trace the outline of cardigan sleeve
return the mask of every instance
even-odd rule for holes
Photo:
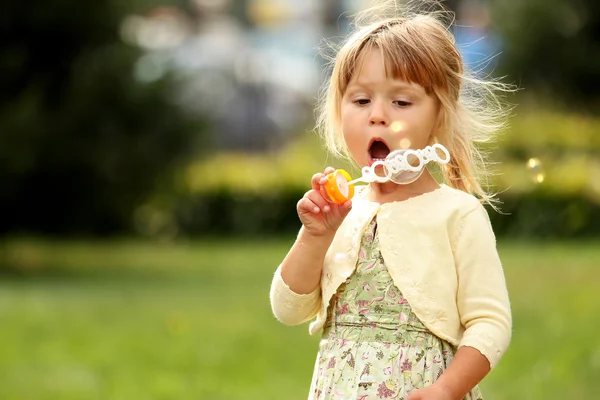
[[[312,292],[308,294],[300,294],[293,292],[284,281],[281,275],[281,265],[276,270],[271,286],[270,295],[270,300],[273,313],[278,320],[284,324],[289,325],[298,325],[311,319],[317,315],[321,305],[321,290],[320,286]]]
[[[458,235],[455,241],[455,259],[457,270],[458,281],[457,304],[461,322],[466,329],[458,346],[469,346],[477,349],[487,358],[492,368],[496,365],[508,347],[511,337],[512,321],[508,294],[504,274],[497,250],[495,238],[487,212],[481,204],[477,203],[476,207],[463,217],[458,230]]]

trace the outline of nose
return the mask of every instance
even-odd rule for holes
[[[371,106],[371,112],[369,118],[369,126],[381,126],[386,127],[390,124],[387,116],[387,112],[384,104],[380,101],[372,101]]]

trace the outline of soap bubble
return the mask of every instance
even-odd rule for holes
[[[400,121],[395,121],[391,123],[390,128],[393,132],[397,133],[403,130],[404,126],[404,124]]]
[[[410,139],[406,138],[402,138],[399,143],[401,149],[409,149],[411,145],[411,143]]]
[[[532,179],[536,183],[541,183],[544,181],[545,177],[541,161],[537,158],[530,158],[527,162],[527,169],[528,169]]]

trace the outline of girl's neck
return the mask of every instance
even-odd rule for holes
[[[405,185],[397,184],[393,182],[377,183],[373,183],[369,184],[369,192],[367,196],[367,200],[381,204],[397,201],[403,201],[435,190],[440,188],[440,186],[426,168],[420,177],[415,182]]]

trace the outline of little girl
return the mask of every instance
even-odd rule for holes
[[[422,149],[437,142],[449,151],[450,161],[441,167],[445,183],[440,185],[426,169],[413,183],[375,182],[357,189],[354,198],[341,205],[329,201],[323,186],[332,167],[312,176],[312,187],[296,205],[302,225],[296,241],[275,273],[270,292],[273,313],[283,324],[296,325],[316,317],[309,327],[310,334],[322,333],[308,399],[373,399],[436,400],[483,399],[477,385],[507,350],[511,335],[511,315],[505,280],[489,218],[479,199],[492,205],[493,199],[479,185],[482,158],[474,143],[487,139],[502,126],[503,110],[493,91],[506,89],[501,83],[481,81],[467,75],[451,34],[435,13],[402,13],[394,7],[394,16],[382,19],[378,12],[358,15],[357,30],[341,48],[334,59],[332,74],[320,108],[320,128],[332,153],[348,155],[360,167],[370,166],[398,148]]]

